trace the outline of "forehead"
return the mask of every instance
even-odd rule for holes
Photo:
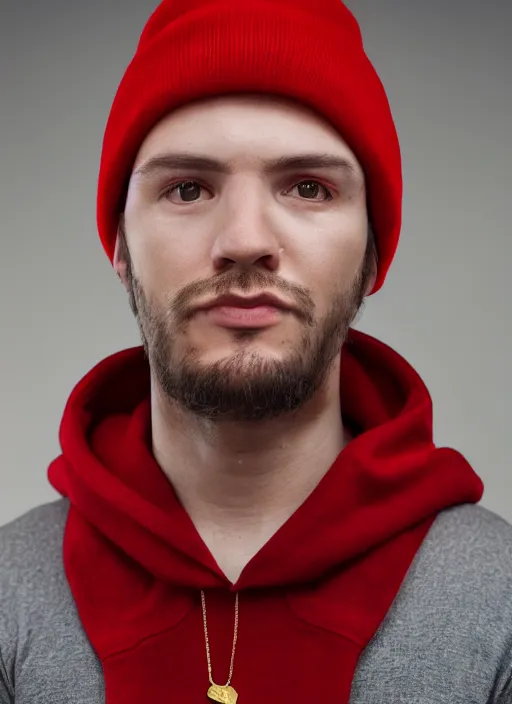
[[[265,95],[237,95],[221,96],[193,102],[174,110],[157,123],[146,137],[139,150],[134,165],[134,170],[149,158],[167,151],[192,151],[210,155],[235,164],[257,166],[263,158],[272,159],[288,154],[317,151],[343,157],[358,167],[358,161],[349,146],[333,126],[323,117],[307,106],[287,98]]]

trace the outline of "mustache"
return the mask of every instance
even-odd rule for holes
[[[178,324],[183,324],[193,317],[195,312],[194,301],[198,298],[208,295],[215,297],[232,294],[234,290],[246,293],[254,289],[258,291],[270,289],[275,292],[280,292],[294,301],[296,308],[296,314],[306,325],[313,325],[315,313],[315,304],[307,289],[296,284],[291,283],[279,277],[260,270],[233,270],[212,279],[204,280],[197,280],[183,287],[169,302],[169,308]]]

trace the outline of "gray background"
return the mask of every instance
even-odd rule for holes
[[[509,365],[512,334],[507,285],[512,258],[509,207],[511,198],[512,122],[512,3],[508,0],[349,0],[362,26],[368,53],[376,65],[389,94],[403,148],[405,183],[404,223],[400,248],[383,291],[369,300],[359,327],[392,345],[412,363],[424,379],[434,399],[436,441],[461,450],[487,484],[483,504],[512,521],[511,431],[512,375]],[[143,24],[156,5],[155,0],[0,0],[0,207],[1,211],[0,322],[2,333],[2,363],[0,369],[0,524],[57,495],[46,482],[46,466],[59,451],[57,431],[67,395],[80,377],[102,357],[139,341],[125,296],[100,247],[95,224],[95,190],[103,129],[117,84],[133,52]]]

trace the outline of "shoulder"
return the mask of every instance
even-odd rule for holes
[[[487,590],[512,589],[512,527],[506,520],[480,505],[465,504],[442,511],[437,517],[424,541],[417,557],[417,564],[427,563],[439,577],[447,580],[463,576],[473,584],[478,583]]]
[[[504,546],[512,557],[512,526],[507,520],[479,504],[461,504],[441,511],[433,525],[433,531],[444,531],[449,534],[458,535],[463,534],[472,537],[472,542],[476,543],[482,539],[486,540],[490,538],[497,541]]]
[[[42,589],[46,590],[49,582],[55,583],[56,578],[63,573],[62,546],[64,531],[69,505],[66,499],[59,500],[34,508],[11,522],[0,527],[0,619],[3,612],[9,609],[11,599],[21,600],[35,598]]]
[[[29,635],[33,628],[38,626],[47,613],[63,603],[62,596],[67,590],[62,558],[62,543],[68,508],[68,500],[60,499],[31,510],[0,528],[0,695],[3,687],[9,692],[12,686],[15,656],[20,640]]]
[[[512,527],[506,520],[481,506],[464,504],[439,513],[416,556],[382,627],[380,643],[393,647],[392,642],[399,642],[413,654],[413,662],[423,662],[427,670],[442,673],[442,679],[452,692],[460,691],[463,682],[465,695],[473,692],[476,701],[503,702],[512,700]]]
[[[452,620],[460,619],[469,629],[478,627],[481,634],[493,635],[496,643],[500,640],[503,645],[512,637],[512,526],[504,519],[489,510],[477,505],[464,504],[440,512],[423,542],[410,568],[398,596],[398,601],[421,606],[420,610],[412,609],[409,616],[416,621],[421,620],[420,612],[428,619],[437,614],[436,624],[442,614]]]
[[[465,504],[439,512],[415,557],[389,611],[362,657],[354,686],[355,701],[376,702],[387,701],[464,704],[470,701],[498,704],[512,701],[512,527],[502,518],[481,506]],[[367,697],[372,690],[376,692],[374,699]]]
[[[18,587],[20,578],[38,572],[45,571],[52,568],[56,557],[60,558],[60,553],[69,503],[63,499],[59,499],[53,502],[42,505],[31,510],[11,522],[0,527],[0,579],[5,584],[5,580],[16,580]]]
[[[19,614],[21,606],[25,612],[44,595],[49,599],[60,584],[65,580],[62,556],[62,546],[65,526],[69,505],[67,500],[61,499],[35,508],[0,528],[0,635],[2,626],[15,611]]]

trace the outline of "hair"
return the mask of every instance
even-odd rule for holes
[[[376,270],[378,267],[378,252],[376,239],[374,230],[371,222],[369,219],[368,225],[367,242],[365,255],[367,259],[367,264],[374,266]]]

